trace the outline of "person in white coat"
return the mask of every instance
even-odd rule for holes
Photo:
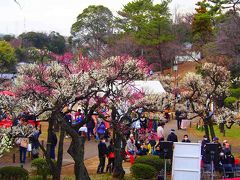
[[[163,138],[164,140],[164,123],[159,123],[157,129],[157,135],[158,139],[162,139]]]

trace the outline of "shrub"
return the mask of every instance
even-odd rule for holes
[[[139,163],[149,165],[155,168],[158,172],[162,170],[163,168],[164,170],[164,160],[162,159],[159,158],[161,157],[154,155],[148,155],[146,156],[142,156],[136,159],[134,163],[135,164]],[[169,169],[169,165],[170,166],[168,162],[167,163],[167,169]]]
[[[45,158],[39,158],[32,160],[32,162],[31,167],[35,167],[36,169],[36,171],[37,175],[41,175],[43,179],[47,179],[47,176],[50,175],[51,175],[50,167],[49,166]]]
[[[29,180],[42,180],[43,179],[42,176],[30,176]]]
[[[240,97],[240,88],[232,88],[230,89],[231,95],[231,96],[236,98],[239,99]]]
[[[149,165],[145,164],[138,163],[134,163],[134,164],[131,168],[131,172],[135,178],[140,179],[138,178],[143,179],[151,179],[158,174],[157,173],[157,172],[155,168]]]
[[[29,176],[29,174],[27,170],[21,167],[11,166],[8,166],[0,168],[0,179],[8,180],[13,179],[23,180],[27,180]]]
[[[234,103],[238,100],[234,97],[227,97],[224,101],[224,105],[230,108],[232,108]]]

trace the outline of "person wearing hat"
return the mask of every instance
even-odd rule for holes
[[[176,142],[178,142],[178,138],[176,134],[175,135],[175,130],[173,129],[171,129],[171,131],[167,138],[167,141]]]
[[[219,138],[218,137],[214,137],[213,139],[213,143],[218,145],[218,152],[219,154],[222,150],[222,146],[220,142],[219,144]]]
[[[231,147],[227,140],[224,140],[223,143],[223,151],[225,151],[230,150],[231,152]]]
[[[219,144],[219,138],[218,137],[214,137],[213,140],[212,144],[213,142],[213,144],[217,144],[217,149],[215,153],[216,155],[214,159],[214,165],[216,170],[219,170],[221,168],[219,163],[220,161],[219,156],[222,151],[222,146],[220,142]]]

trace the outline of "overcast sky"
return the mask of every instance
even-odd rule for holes
[[[70,35],[70,30],[71,26],[75,21],[77,16],[81,13],[83,9],[88,7],[90,5],[103,5],[109,8],[114,13],[122,8],[126,4],[132,0],[18,0],[21,5],[21,9],[13,0],[0,0],[0,33],[7,34],[20,34],[23,32],[31,31],[46,32],[57,31],[64,35]],[[177,8],[179,12],[193,12],[195,7],[195,3],[199,0],[172,0],[170,7],[172,14],[175,8]],[[155,3],[160,2],[160,0],[154,0]]]

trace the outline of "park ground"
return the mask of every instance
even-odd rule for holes
[[[99,179],[103,180],[106,179],[110,179],[109,174],[99,175],[96,174],[96,170],[99,162],[97,155],[98,154],[97,147],[98,142],[94,140],[86,141],[85,148],[85,164],[88,171],[92,179]],[[176,130],[176,122],[173,118],[164,128],[165,132],[165,136],[167,136],[171,129],[175,129],[179,139],[179,142],[183,138],[184,134],[188,134],[191,141],[193,142],[197,142],[201,141],[204,133],[204,129],[198,129],[196,128],[199,121],[198,119],[191,121],[191,127],[187,128],[187,130]],[[216,136],[219,137],[221,143],[225,139],[227,139],[231,145],[233,153],[235,157],[240,158],[240,136],[238,135],[240,131],[240,126],[234,125],[231,130],[227,129],[226,130],[225,138],[220,132],[216,124],[215,128]],[[62,179],[69,180],[74,178],[74,171],[73,173],[74,162],[71,157],[67,152],[67,150],[70,144],[71,139],[65,139],[64,144],[63,166],[62,171]],[[19,153],[18,148],[14,148],[10,152],[5,154],[0,160],[0,167],[12,165],[15,166],[20,166],[19,161]],[[187,62],[178,66],[178,74],[180,78],[188,72],[196,72],[196,66],[199,64],[195,62]],[[42,123],[42,133],[40,137],[40,142],[46,143],[47,135],[47,123]],[[123,166],[126,172],[126,179],[133,179],[130,174],[130,168],[131,166],[129,162],[124,162]],[[27,162],[24,166],[27,170],[32,171],[31,166],[31,161],[29,156]],[[169,69],[164,72],[166,74],[174,74],[175,72]],[[13,157],[14,153],[16,161],[17,162],[13,163]],[[158,74],[155,75],[158,76]]]
[[[109,179],[110,174],[98,175],[96,174],[96,170],[99,162],[97,155],[98,155],[97,146],[98,142],[94,140],[86,141],[85,150],[85,165],[92,179]],[[166,137],[168,135],[171,129],[175,129],[179,139],[179,142],[183,138],[184,134],[188,134],[191,141],[194,142],[199,142],[202,138],[204,131],[201,129],[197,129],[197,123],[199,123],[199,120],[193,120],[190,127],[186,130],[176,130],[176,121],[173,119],[165,125],[164,129]],[[240,158],[240,138],[237,133],[240,131],[240,126],[234,125],[231,130],[227,130],[224,138],[222,133],[221,135],[216,125],[215,128],[216,134],[219,138],[221,143],[226,138],[232,146],[232,150],[235,155],[235,157]],[[67,152],[68,147],[70,143],[70,139],[65,139],[64,144],[63,166],[62,171],[62,178],[67,180],[74,179],[74,162],[70,156]],[[20,166],[19,161],[19,153],[17,148],[14,148],[11,152],[4,155],[1,159],[0,163],[0,167],[11,165],[16,166]],[[131,166],[129,162],[123,162],[123,166],[126,172],[126,179],[131,179],[130,172],[130,168]],[[47,127],[47,123],[42,123],[43,132],[40,137],[40,141],[44,141],[45,144],[47,135],[46,131]],[[29,156],[27,162],[24,166],[27,170],[32,171],[31,166],[31,161]],[[16,156],[16,163],[13,163],[13,154],[17,155]]]

